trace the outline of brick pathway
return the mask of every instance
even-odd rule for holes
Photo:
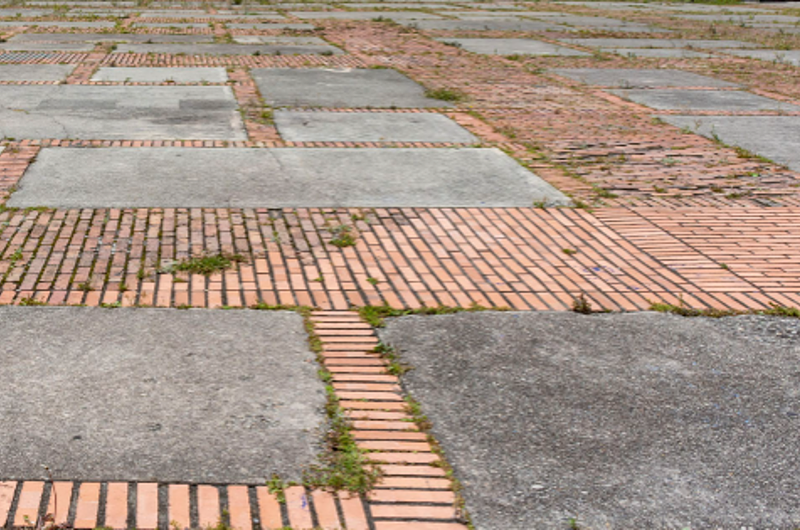
[[[377,488],[366,497],[289,487],[284,505],[264,486],[100,482],[47,482],[40,479],[0,481],[0,528],[27,526],[46,513],[76,528],[166,528],[173,520],[179,528],[213,526],[221,519],[238,529],[309,528],[364,530],[464,530],[452,484],[429,438],[412,421],[397,377],[386,371],[386,360],[371,351],[377,343],[374,331],[349,308],[385,304],[397,308],[477,305],[525,310],[569,310],[575,298],[584,295],[596,310],[645,310],[654,302],[732,309],[800,306],[800,192],[800,174],[652,119],[650,110],[546,71],[556,67],[625,68],[676,68],[743,84],[753,92],[792,103],[800,98],[796,67],[721,55],[706,59],[634,59],[600,53],[587,57],[484,57],[434,40],[429,37],[530,37],[524,32],[420,31],[388,22],[315,20],[313,33],[348,52],[339,56],[219,56],[113,53],[110,44],[97,44],[92,52],[0,52],[0,64],[74,64],[68,84],[113,85],[89,80],[99,67],[223,66],[241,110],[248,136],[247,142],[5,139],[0,157],[0,305],[30,303],[178,307],[241,307],[258,303],[315,306],[313,319],[338,399],[353,421],[355,437],[386,474]],[[477,135],[481,146],[501,148],[585,207],[570,209],[504,208],[456,209],[148,209],[14,210],[1,207],[42,147],[343,147],[367,149],[377,147],[445,148],[453,144],[393,142],[283,142],[274,125],[262,115],[262,99],[248,69],[265,67],[300,68],[395,68],[429,88],[457,88],[470,98],[452,109],[438,110]],[[781,47],[800,47],[800,37],[680,19],[649,10],[626,14],[628,20],[674,27],[682,38],[728,38]],[[226,272],[209,276],[167,272],[170,265],[184,258],[218,253],[239,254],[245,259]],[[276,35],[280,31],[228,29],[224,23],[202,15],[186,18],[212,26],[180,32],[227,42],[236,34]],[[56,33],[97,33],[96,29],[32,28],[21,21],[19,27],[0,28],[0,37],[36,32],[44,43]],[[171,28],[138,28],[134,22],[175,23],[175,18],[126,19],[120,27],[133,34],[170,34]],[[599,6],[557,6],[537,2],[536,9],[619,17]],[[342,248],[330,244],[335,229],[350,226],[356,245]],[[631,37],[625,32],[590,30],[588,36]],[[551,43],[573,34],[551,32],[535,36]],[[3,85],[54,84],[3,81]],[[308,22],[285,14],[287,22]]]

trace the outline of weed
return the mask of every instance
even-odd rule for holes
[[[48,303],[30,297],[27,297],[20,299],[19,304],[21,306],[46,306]]]
[[[574,312],[582,314],[591,314],[593,311],[591,304],[588,300],[583,292],[573,300],[572,309]]]
[[[700,317],[719,318],[733,316],[747,315],[768,316],[790,318],[800,318],[800,309],[792,307],[782,306],[774,303],[770,303],[770,309],[732,310],[728,310],[713,308],[707,308],[699,309],[687,307],[681,297],[679,305],[652,302],[648,310],[665,313],[670,313],[686,317]]]
[[[377,353],[381,355],[381,357],[387,361],[387,365],[386,369],[388,373],[399,377],[413,368],[411,366],[400,363],[393,347],[381,342],[372,350],[372,353]]]
[[[571,256],[577,253],[577,251],[573,249],[567,248],[565,248],[561,251],[565,254],[569,256]]]
[[[284,504],[286,503],[285,490],[286,486],[282,479],[278,475],[274,475],[267,481],[266,485],[268,489],[268,492],[276,497],[279,503]]]
[[[376,278],[372,277],[369,277],[365,280],[369,283],[374,286],[375,286],[380,282],[378,281],[381,281]]]
[[[436,99],[448,102],[460,102],[467,99],[467,95],[458,89],[444,88],[439,89],[430,89],[425,92],[425,96],[429,98]]]
[[[220,253],[215,255],[210,255],[182,260],[165,269],[160,270],[159,272],[187,272],[193,274],[201,274],[205,276],[209,276],[233,267],[234,263],[240,263],[245,261],[244,256],[237,254],[232,255]]]
[[[358,309],[359,314],[361,318],[373,327],[384,327],[386,318],[413,315],[435,315],[452,314],[462,312],[470,312],[494,310],[497,311],[508,311],[509,307],[483,307],[478,304],[474,304],[467,308],[442,306],[413,309],[395,309],[387,304],[380,306],[363,306]]]
[[[329,243],[339,248],[355,246],[357,242],[356,236],[353,235],[351,227],[344,225],[339,225],[341,226],[332,227],[328,229],[335,237],[329,241]]]
[[[82,282],[77,285],[77,289],[82,290],[80,291],[88,292],[93,290],[93,288],[90,281],[86,281]]]
[[[118,301],[111,303],[101,303],[99,307],[111,309],[116,308],[120,308],[122,304]]]

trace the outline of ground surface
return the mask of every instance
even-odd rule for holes
[[[400,360],[414,368],[403,377],[407,390],[423,403],[437,436],[465,487],[464,494],[476,528],[564,528],[569,518],[577,518],[582,528],[694,528],[754,526],[792,527],[797,525],[798,443],[794,435],[800,415],[797,403],[800,343],[800,325],[796,320],[741,317],[721,320],[670,316],[654,313],[585,316],[567,313],[497,313],[391,319],[379,337],[398,351]]]
[[[0,472],[0,526],[23,526],[48,513],[77,528],[214,527],[220,519],[238,529],[463,530],[467,518],[425,432],[413,420],[390,362],[374,350],[376,331],[350,309],[385,304],[397,309],[478,306],[564,312],[581,296],[594,310],[641,311],[658,302],[697,308],[743,310],[800,306],[800,181],[798,151],[800,37],[798,3],[730,4],[603,2],[369,2],[225,3],[153,0],[49,3],[0,0],[0,304],[133,308],[94,318],[64,351],[39,350],[24,306],[0,312],[0,324],[30,330],[8,354],[27,359],[0,393],[0,402],[19,405],[14,441],[38,433],[25,425],[66,421],[60,412],[77,410],[75,426],[135,433],[136,414],[117,418],[97,404],[107,395],[92,387],[78,398],[58,399],[51,386],[29,382],[62,377],[76,389],[109,359],[52,365],[93,337],[113,345],[130,336],[114,359],[136,358],[127,373],[159,371],[176,381],[152,406],[168,406],[184,432],[173,445],[149,445],[152,467],[177,447],[187,463],[134,475],[126,461],[108,458],[114,439],[80,455],[114,461],[75,463],[54,484],[35,466],[71,434],[68,428]],[[261,458],[276,445],[192,438],[244,411],[261,396],[279,392],[267,361],[298,370],[315,366],[280,356],[300,348],[300,337],[272,336],[270,326],[236,334],[212,360],[221,375],[247,370],[263,385],[214,399],[224,410],[194,423],[192,396],[208,373],[190,373],[166,351],[155,364],[147,358],[164,346],[140,329],[152,305],[166,310],[152,329],[194,328],[169,324],[178,308],[216,309],[257,305],[317,307],[305,316],[319,335],[319,360],[354,430],[353,437],[386,474],[373,491],[359,495],[293,485],[284,502],[261,479],[274,468],[298,478],[304,465],[276,462],[242,468],[236,459]],[[718,440],[691,418],[690,454],[676,455],[670,432],[651,446],[676,459],[674,468],[659,468],[619,456],[616,469],[642,470],[609,490],[601,479],[608,467],[585,466],[591,500],[570,487],[551,497],[549,484],[574,479],[588,455],[566,449],[558,463],[535,460],[561,447],[551,442],[530,459],[550,482],[540,490],[509,494],[530,501],[496,510],[506,528],[528,529],[527,513],[559,525],[575,514],[586,528],[630,514],[667,525],[719,520],[739,526],[787,526],[778,477],[796,476],[791,459],[772,465],[773,477],[750,489],[724,475],[719,459],[706,458],[685,488],[669,488],[689,462],[718,444],[757,480],[768,472],[746,464],[761,456],[773,463],[783,444],[754,446],[747,430],[717,430]],[[765,358],[743,354],[741,366],[760,370],[740,379],[752,401],[768,408],[781,400]],[[479,448],[508,418],[484,424],[485,433],[440,429],[445,451]],[[486,514],[478,500],[491,489],[468,475],[496,457],[489,454],[456,469],[478,521]],[[647,426],[676,420],[656,413],[602,418],[640,441]],[[637,364],[621,363],[628,345],[611,336],[602,364],[621,385]],[[676,358],[679,339],[660,331],[647,338],[654,367]],[[621,397],[576,372],[585,394],[651,403],[635,384]],[[250,329],[224,311],[210,311],[191,341],[214,329]],[[577,435],[555,415],[544,431],[529,423],[527,434],[549,442]],[[233,260],[206,275],[176,267],[186,260],[222,254]],[[739,331],[714,323],[719,342],[766,335],[754,327]],[[559,394],[548,401],[583,417],[592,405]],[[667,385],[652,387],[679,407],[701,407]],[[687,376],[701,396],[715,396],[714,376]],[[658,330],[701,325],[637,315]],[[326,447],[322,432],[303,435],[302,447]],[[693,351],[706,368],[725,352]],[[89,309],[62,308],[65,321],[79,321]],[[421,394],[423,412],[447,408]],[[764,437],[777,436],[778,423],[764,420]],[[709,493],[708,476],[731,487]],[[486,329],[495,317],[479,314],[476,329]],[[137,387],[115,372],[120,392]],[[55,344],[57,333],[42,333],[41,345]],[[294,385],[306,376],[285,375],[280,383]],[[446,405],[461,398],[453,393],[441,398]],[[211,463],[222,447],[231,453]],[[697,497],[675,508],[690,491]],[[738,510],[749,497],[751,512]]]

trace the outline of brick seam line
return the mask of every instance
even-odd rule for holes
[[[678,238],[656,224],[640,213],[637,209],[627,208],[628,212],[639,219],[653,230],[661,233],[663,237],[689,249],[710,262],[719,265],[718,261],[683,240]],[[686,282],[697,288],[697,292],[711,297],[719,302],[723,307],[733,309],[739,309],[737,307],[733,307],[723,299],[712,292],[705,290],[699,286],[692,280],[686,277],[681,273],[662,261],[659,257],[649,252],[645,252],[648,257],[662,266],[681,276]],[[740,281],[752,287],[752,291],[761,292],[762,290],[747,279],[730,270],[725,270],[726,273],[736,277]],[[639,248],[639,245],[619,230],[614,229],[611,225],[604,221],[604,223],[620,237],[634,247]],[[598,220],[608,212],[602,211],[599,213]],[[762,309],[764,304],[757,303]],[[691,293],[682,293],[684,296]]]

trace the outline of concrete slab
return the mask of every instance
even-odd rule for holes
[[[204,67],[200,68],[188,67],[100,67],[91,79],[93,81],[161,83],[167,81],[173,81],[177,83],[199,83],[203,82],[216,83],[225,83],[228,79],[226,70],[222,67]]]
[[[515,54],[545,56],[589,56],[589,53],[540,41],[529,39],[475,38],[439,38],[439,42],[458,43],[463,49],[476,53],[491,55],[510,55]]]
[[[88,28],[103,29],[109,29],[115,26],[114,22],[104,21],[28,21],[24,22],[18,21],[12,22],[3,22],[4,25],[8,24],[23,25],[29,27],[35,27],[46,28],[50,27],[70,29],[84,29]]]
[[[8,38],[8,43],[15,44],[41,42],[68,43],[122,42],[157,43],[200,43],[213,41],[213,35],[180,35],[158,34],[136,34],[132,33],[124,34],[100,33],[45,33],[33,34],[25,33]]]
[[[591,85],[596,86],[621,87],[625,88],[654,87],[711,87],[715,88],[738,87],[738,85],[693,73],[670,69],[602,69],[581,68],[577,69],[556,69],[550,70],[559,75]]]
[[[388,19],[398,21],[434,20],[441,20],[444,18],[434,14],[422,12],[404,11],[369,11],[365,12],[351,11],[309,12],[298,11],[290,13],[295,17],[308,20],[321,19],[363,20],[384,19]]]
[[[693,48],[712,49],[735,48],[753,48],[758,46],[753,43],[731,40],[674,39],[645,39],[623,38],[567,38],[559,40],[567,43],[590,47],[607,48]]]
[[[674,48],[601,48],[600,51],[608,53],[615,53],[623,56],[632,57],[655,58],[705,58],[714,57],[713,54],[691,50]]]
[[[363,149],[310,148],[306,149],[120,148],[87,149],[73,148],[44,148],[24,175],[8,206],[99,207],[476,207],[530,206],[536,201],[569,204],[566,197],[497,149],[452,148],[436,149],[377,148]]]
[[[86,52],[94,50],[94,44],[88,43],[78,43],[74,42],[54,43],[32,42],[21,42],[19,43],[9,42],[0,43],[0,50],[7,51],[69,51]]]
[[[1,307],[0,312],[2,379],[0,394],[0,420],[4,427],[0,445],[0,464],[7,479],[41,479],[43,463],[51,469],[56,479],[263,484],[274,473],[300,480],[301,467],[313,463],[321,442],[325,399],[300,316],[292,312],[135,309]],[[32,425],[48,425],[46,432]]]
[[[408,22],[403,22],[403,24],[423,30],[464,30],[487,31],[525,31],[534,32],[547,31],[568,32],[575,31],[575,29],[551,23],[532,20],[526,20],[514,18],[486,18],[488,19],[466,20],[445,20],[437,21],[427,20]]]
[[[284,140],[300,142],[328,141],[375,142],[379,141],[477,143],[477,138],[444,115],[433,113],[391,113],[363,112],[353,113],[329,112],[276,111],[274,117],[279,132]]]
[[[200,139],[245,140],[246,137],[231,87],[215,86],[97,86],[79,85],[21,86],[7,85],[0,88],[0,137],[78,139]]]
[[[217,44],[182,44],[157,43],[153,44],[120,44],[113,53],[117,54],[132,53],[148,53],[194,55],[213,55],[217,56],[228,55],[335,55],[344,53],[340,49],[331,45],[278,44],[272,45]]]
[[[261,31],[278,30],[288,30],[307,31],[314,30],[316,26],[314,24],[300,23],[230,23],[226,25],[230,29],[249,29]]]
[[[610,90],[610,92],[634,102],[644,105],[657,110],[673,110],[734,111],[777,111],[800,112],[800,106],[742,91],[687,90],[673,89],[627,89],[623,90]]]
[[[800,171],[800,117],[786,116],[684,116],[666,115],[660,117],[665,121],[678,127],[688,129],[711,138],[715,136],[727,144],[738,146],[786,166],[795,171]]]
[[[405,385],[418,400],[461,483],[468,510],[477,529],[566,529],[574,516],[577,528],[794,528],[800,523],[797,507],[800,503],[800,439],[796,435],[799,417],[800,325],[797,320],[742,317],[727,319],[686,318],[650,313],[584,316],[571,313],[481,313],[390,319],[379,335],[399,352],[400,360],[415,367],[404,376]]]
[[[423,88],[417,83],[396,71],[388,69],[309,69],[253,68],[251,73],[261,93],[268,105],[275,106],[296,106],[374,108],[402,107],[417,108],[452,106],[447,102],[425,97]]]
[[[134,27],[157,28],[191,29],[209,29],[209,23],[140,23],[138,22],[133,25]]]
[[[800,50],[720,50],[727,54],[757,59],[779,63],[795,65],[800,67]]]
[[[242,36],[234,36],[233,38],[237,43],[246,44],[274,44],[297,45],[329,46],[328,42],[318,37],[310,36],[298,36],[268,35],[244,35]]]
[[[76,65],[18,64],[0,64],[0,81],[60,81],[64,79],[75,69]]]

